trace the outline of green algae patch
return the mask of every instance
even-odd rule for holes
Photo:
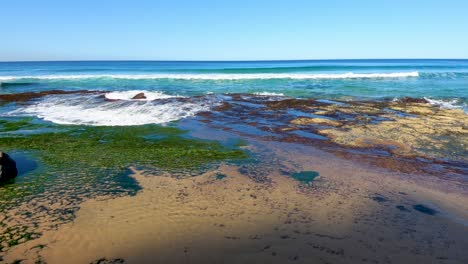
[[[319,173],[315,171],[303,171],[301,172],[295,173],[291,175],[291,177],[300,182],[304,183],[308,183],[312,182],[315,178],[319,176]]]
[[[124,168],[132,165],[149,166],[166,169],[193,169],[210,162],[228,159],[237,159],[245,157],[245,153],[239,150],[231,149],[222,146],[216,142],[199,141],[182,137],[183,132],[175,128],[155,126],[140,126],[136,127],[84,127],[70,128],[65,132],[44,133],[25,136],[13,136],[0,138],[0,148],[4,150],[18,149],[38,152],[41,160],[48,165],[60,167],[81,169],[92,168]],[[145,137],[154,134],[163,135],[163,137],[154,139]]]
[[[21,118],[23,119],[9,120],[0,120],[0,131],[4,132],[8,132],[15,131],[22,129],[35,129],[41,127],[40,125],[32,123],[30,122],[34,119],[32,118]]]
[[[10,120],[2,119],[0,123],[0,150],[10,153],[22,153],[38,165],[32,170],[25,170],[24,174],[11,181],[0,184],[0,241],[7,245],[1,251],[39,236],[38,227],[42,230],[55,228],[59,224],[72,221],[80,203],[86,199],[97,197],[112,197],[136,194],[141,188],[131,174],[129,167],[134,166],[151,170],[175,172],[184,177],[198,175],[203,171],[213,168],[223,161],[239,161],[247,158],[247,153],[234,146],[230,147],[224,146],[215,141],[208,141],[185,137],[186,131],[175,128],[155,125],[120,127],[61,126],[30,119]],[[21,229],[13,229],[9,224],[19,220]],[[30,128],[34,133],[16,133]]]

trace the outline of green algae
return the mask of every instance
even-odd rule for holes
[[[0,194],[0,211],[4,209],[3,202],[19,196],[25,196],[44,191],[45,186],[50,187],[43,183],[54,179],[58,176],[68,178],[70,185],[77,184],[77,181],[87,185],[97,185],[101,182],[116,181],[121,184],[132,186],[131,180],[125,179],[128,174],[125,169],[131,166],[168,170],[185,171],[199,170],[210,164],[226,160],[237,160],[246,158],[246,153],[238,149],[225,147],[214,141],[204,141],[183,137],[185,131],[172,127],[165,127],[154,125],[144,126],[114,127],[60,126],[60,131],[26,135],[4,134],[0,139],[0,149],[7,152],[14,151],[26,151],[44,165],[34,175],[33,180],[23,179],[22,189],[14,185],[4,185]],[[31,119],[24,119],[16,121],[1,120],[2,127],[0,132],[9,132],[31,126]],[[33,124],[37,129],[41,129],[41,125]]]
[[[33,118],[21,118],[23,119],[11,120],[0,120],[0,131],[5,132],[16,131],[22,129],[35,129],[40,127],[42,126],[30,122],[33,121]]]
[[[181,132],[173,128],[166,128],[155,126],[146,126],[142,127],[91,127],[77,128],[61,133],[45,133],[21,137],[8,137],[0,139],[0,147],[5,150],[17,149],[41,152],[41,160],[49,165],[60,166],[72,163],[74,167],[78,166],[100,168],[119,167],[123,168],[132,165],[146,165],[167,168],[194,168],[209,162],[229,159],[244,158],[244,153],[238,150],[227,149],[215,142],[198,141],[181,137]],[[150,139],[142,137],[154,133],[162,134],[166,136],[159,139]]]
[[[151,170],[177,172],[181,175],[189,176],[198,174],[217,165],[222,161],[238,161],[247,158],[247,153],[234,146],[224,146],[215,141],[200,140],[186,137],[186,132],[175,127],[154,125],[119,127],[102,127],[54,125],[27,118],[16,120],[6,119],[0,120],[0,150],[10,153],[19,153],[26,154],[38,164],[37,168],[24,174],[9,182],[0,183],[0,213],[6,216],[0,223],[0,241],[4,241],[10,247],[41,235],[34,232],[37,223],[46,223],[52,227],[72,220],[80,202],[87,198],[112,196],[133,195],[137,193],[140,187],[133,177],[129,177],[131,171],[127,168],[134,166]],[[20,217],[27,228],[11,229],[6,220],[13,217]],[[9,210],[22,205],[27,205],[20,215],[9,215]],[[17,130],[33,129],[38,133],[26,134],[16,133]],[[47,221],[42,215],[37,213],[46,211]]]

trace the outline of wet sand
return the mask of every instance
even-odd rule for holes
[[[311,147],[288,143],[262,142],[249,146],[253,152],[269,153],[268,162],[251,166],[222,165],[217,169],[196,177],[181,178],[166,174],[155,175],[133,168],[133,176],[143,188],[136,195],[109,199],[93,199],[83,202],[73,221],[59,226],[54,230],[44,230],[41,237],[11,248],[3,257],[6,264],[21,259],[25,263],[132,263],[415,263],[468,263],[468,207],[466,186],[431,175],[402,173],[357,163]],[[291,177],[294,172],[313,171],[321,174],[309,184],[302,183]]]

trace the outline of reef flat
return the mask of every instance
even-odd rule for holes
[[[405,172],[418,171],[441,175],[452,172],[454,180],[467,174],[468,115],[459,109],[446,109],[432,105],[424,99],[404,98],[400,100],[376,101],[337,101],[310,99],[289,99],[273,100],[266,96],[232,95],[232,100],[225,102],[214,111],[200,114],[207,119],[203,121],[214,127],[235,132],[241,135],[267,140],[308,144],[349,158],[360,157],[378,166]],[[222,123],[229,123],[228,127],[223,127]],[[436,163],[439,169],[433,168]]]

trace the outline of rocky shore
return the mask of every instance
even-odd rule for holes
[[[228,94],[164,99],[159,100],[188,103],[197,100],[211,103],[210,110],[165,126],[150,125],[121,127],[57,125],[32,118],[2,118],[0,148],[10,153],[17,150],[25,151],[45,169],[21,176],[15,182],[1,186],[0,201],[0,263],[58,263],[65,258],[71,263],[150,263],[156,260],[162,263],[250,263],[448,263],[465,263],[467,242],[468,152],[468,117],[461,109],[447,109],[432,105],[426,99],[404,98],[397,100],[359,101],[296,99],[279,96],[243,94]],[[70,96],[75,93],[112,104],[101,92],[89,91],[68,92],[51,91],[0,96],[0,103],[30,104],[44,97]],[[14,162],[7,154],[1,153],[1,178],[16,177]],[[146,104],[146,94],[139,93],[120,104]]]

